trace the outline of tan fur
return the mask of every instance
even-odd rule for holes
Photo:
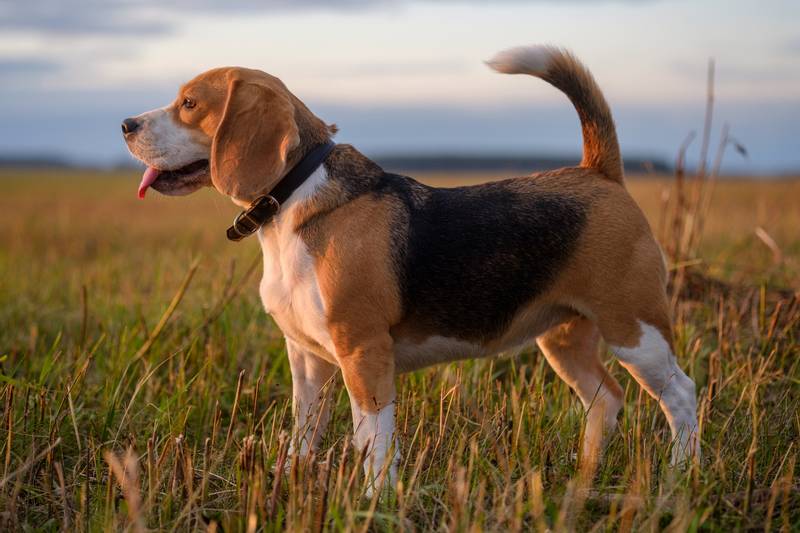
[[[600,454],[604,434],[615,426],[617,414],[623,402],[623,391],[617,382],[606,369],[599,356],[600,331],[593,322],[581,316],[576,316],[561,325],[552,328],[544,334],[537,338],[537,342],[550,365],[560,378],[576,392],[588,412],[582,452],[582,468],[592,471]]]
[[[574,255],[552,290],[564,302],[596,321],[606,342],[620,346],[635,346],[641,333],[638,320],[656,326],[669,343],[672,339],[668,304],[665,291],[666,273],[660,249],[642,212],[624,188],[617,184],[595,179],[589,181],[581,189],[595,197],[593,208]]]
[[[615,127],[608,104],[589,70],[576,58],[570,53],[562,50],[561,53],[552,55],[547,75],[543,78],[564,92],[569,98],[578,112],[581,123],[584,142],[583,149],[582,167],[597,169],[607,177],[616,181],[623,181],[623,167]]]
[[[225,110],[212,145],[210,164],[212,181],[217,189],[227,195],[242,201],[251,201],[272,189],[286,171],[288,153],[299,144],[298,129],[293,117],[295,110],[286,96],[263,83],[246,81],[236,74],[229,77]]]
[[[193,132],[200,142],[210,146],[210,162],[212,183],[220,192],[246,204],[273,188],[282,176],[316,145],[326,142],[336,131],[336,127],[327,125],[317,117],[276,78],[261,71],[236,67],[224,67],[207,71],[182,86],[170,109],[174,120]],[[196,102],[195,108],[187,109],[182,105],[187,97]]]
[[[394,223],[392,219],[393,206],[391,201],[382,201],[363,196],[329,214],[316,229],[308,243],[312,253],[315,257],[320,289],[327,306],[327,317],[338,360],[348,389],[361,408],[369,412],[375,412],[394,399],[388,395],[394,389],[394,357],[390,327],[399,320],[401,309],[397,279],[392,266],[389,233]]]

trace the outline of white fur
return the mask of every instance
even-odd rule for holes
[[[681,463],[693,454],[699,457],[699,440],[696,407],[696,390],[694,382],[681,370],[666,340],[656,328],[643,322],[639,322],[642,333],[638,345],[632,348],[613,346],[610,347],[621,363],[652,397],[658,400],[671,428],[673,440],[673,449],[672,460],[673,464]]]
[[[351,406],[354,428],[354,445],[357,450],[366,450],[365,460],[363,465],[369,489],[379,489],[382,477],[388,482],[389,486],[393,486],[397,478],[397,465],[399,461],[399,447],[394,438],[395,418],[395,404],[394,399],[376,413],[370,413],[362,410],[355,399],[351,396]],[[391,462],[386,469],[386,459]]]
[[[305,244],[295,230],[295,210],[313,196],[318,187],[327,179],[325,168],[320,166],[283,204],[275,218],[257,232],[262,249],[264,266],[260,287],[260,294],[264,308],[271,315],[285,336],[292,377],[293,402],[292,406],[293,422],[290,452],[304,456],[317,449],[330,417],[330,380],[337,370],[334,347],[326,325],[325,310],[312,259]]]
[[[331,379],[337,370],[336,366],[316,356],[303,348],[295,342],[287,339],[287,349],[292,376],[293,402],[292,406],[293,420],[292,435],[290,452],[304,456],[317,448],[330,418],[331,392]]]
[[[263,253],[264,267],[260,288],[262,302],[267,312],[271,314],[287,338],[292,340],[305,349],[335,364],[335,349],[327,327],[324,305],[312,259],[304,242],[294,230],[294,207],[312,195],[316,189],[326,178],[324,167],[320,166],[292,196],[281,206],[281,210],[271,223],[262,227],[258,234]],[[302,342],[307,338],[313,340],[317,345]]]
[[[486,62],[491,68],[500,73],[512,74],[527,74],[537,76],[541,76],[547,72],[552,57],[561,53],[558,49],[550,46],[542,45],[516,47],[499,52],[493,58]]]
[[[202,140],[200,136],[175,121],[170,110],[169,106],[147,112],[135,117],[141,124],[129,144],[129,148],[132,154],[149,166],[162,170],[174,170],[199,160],[208,158],[210,146]]]

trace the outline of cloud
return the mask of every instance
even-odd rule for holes
[[[371,6],[396,2],[396,0],[381,0],[374,2],[366,0],[231,0],[220,2],[209,0],[143,0],[138,2],[113,0],[0,0],[0,28],[16,31],[66,35],[87,34],[167,34],[180,20],[181,16],[203,13],[210,14],[222,13],[233,14],[273,10],[282,11],[315,8],[333,9]]]
[[[140,17],[136,12],[139,7],[128,2],[87,0],[62,1],[58,0],[34,0],[30,1],[0,0],[0,28],[18,32],[50,34],[141,34],[163,33],[169,29],[170,25],[159,21],[154,17]]]
[[[278,12],[312,10],[338,12],[342,10],[365,9],[407,5],[411,0],[176,0],[0,0],[0,29],[47,34],[72,35],[91,34],[136,35],[168,34],[180,21],[183,16],[199,14],[225,14],[230,15],[260,12]],[[567,0],[576,3],[614,3],[614,0]],[[478,0],[443,0],[452,3],[482,3]],[[649,3],[654,0],[616,0],[627,3]],[[544,3],[555,3],[560,0],[537,0]],[[502,0],[506,2],[523,2],[523,0]],[[428,3],[436,0],[421,0]]]

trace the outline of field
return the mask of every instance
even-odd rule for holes
[[[237,209],[211,190],[178,200],[152,194],[143,203],[135,197],[137,178],[132,172],[25,171],[0,172],[0,529],[73,530],[337,530],[653,530],[800,530],[800,300],[800,181],[724,181],[716,187],[702,238],[676,305],[675,335],[680,365],[698,382],[703,454],[702,462],[682,473],[668,469],[669,433],[659,409],[610,357],[607,364],[626,390],[626,406],[590,488],[575,482],[583,412],[577,397],[554,375],[535,348],[518,355],[435,367],[399,377],[398,427],[402,446],[401,480],[396,490],[381,499],[364,497],[357,454],[346,440],[352,431],[348,401],[339,378],[332,421],[319,457],[307,462],[285,457],[290,417],[291,380],[282,337],[257,300],[261,252],[254,238],[233,245],[223,235]],[[672,183],[665,179],[630,179],[629,187],[660,235],[666,232],[661,199]],[[448,176],[427,176],[434,183],[455,183]]]

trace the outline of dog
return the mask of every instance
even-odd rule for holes
[[[497,72],[537,76],[565,93],[579,113],[583,138],[583,158],[578,166],[468,187],[436,188],[385,171],[350,145],[331,143],[337,128],[314,115],[278,78],[257,70],[234,67],[211,69],[183,85],[172,104],[123,121],[122,130],[130,152],[147,166],[138,191],[142,198],[149,187],[168,195],[184,195],[209,185],[245,209],[227,233],[234,241],[256,232],[262,248],[264,265],[259,295],[285,337],[293,384],[292,452],[304,456],[317,449],[330,412],[328,380],[341,371],[351,403],[355,446],[366,451],[364,469],[371,483],[395,479],[400,447],[394,437],[396,374],[458,359],[484,357],[536,343],[553,369],[575,392],[588,412],[580,461],[596,463],[606,436],[615,428],[624,393],[599,358],[602,339],[621,364],[659,404],[673,433],[672,462],[679,465],[700,454],[694,382],[679,368],[673,351],[670,312],[666,293],[667,271],[663,255],[642,212],[625,188],[622,162],[614,122],[605,98],[588,69],[569,52],[548,45],[507,49],[486,63]]]

